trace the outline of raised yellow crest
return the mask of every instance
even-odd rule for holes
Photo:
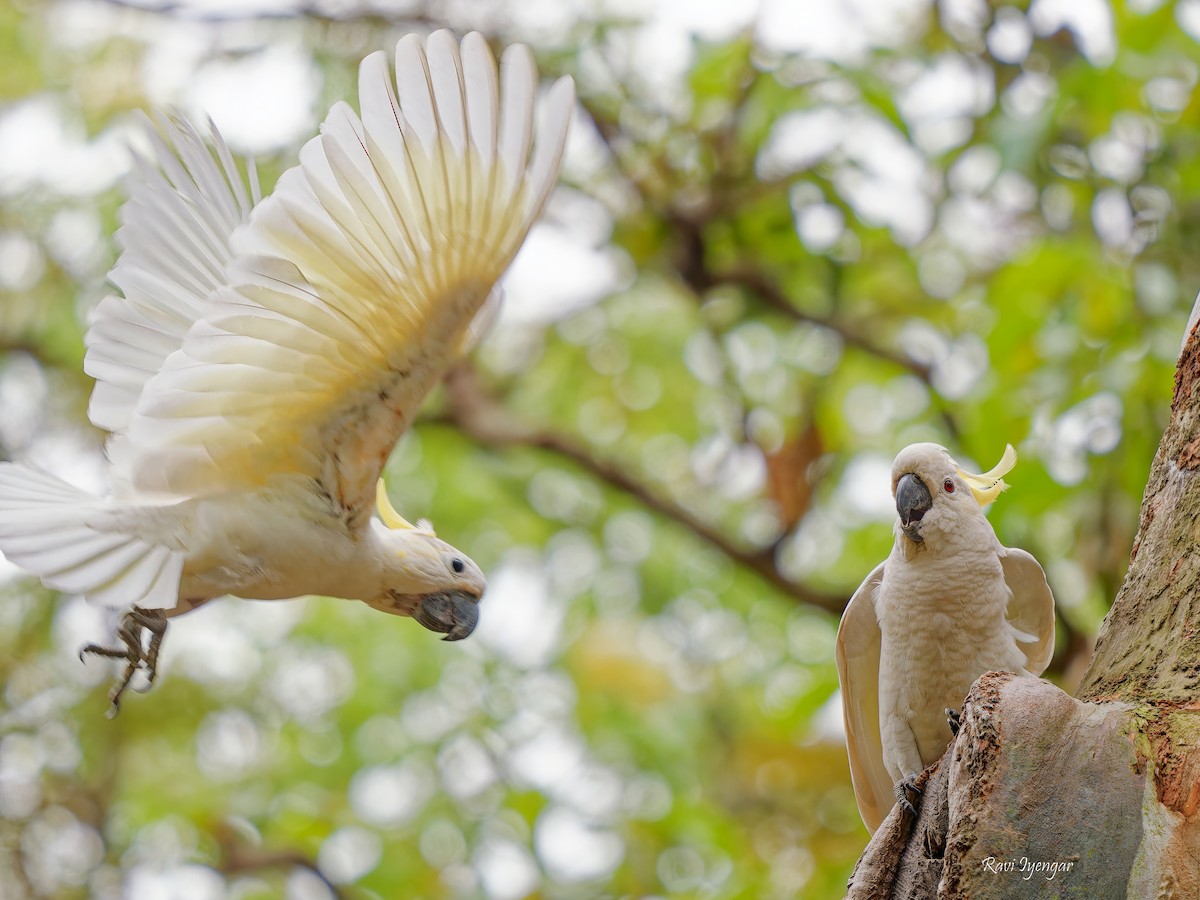
[[[431,524],[428,519],[420,519],[415,526],[399,514],[390,501],[382,476],[377,483],[376,497],[378,514],[385,525],[392,529],[414,530],[432,536],[436,536]]]
[[[993,502],[1008,486],[1003,480],[1003,476],[1015,467],[1017,460],[1017,453],[1011,444],[1006,444],[1006,448],[999,463],[985,474],[975,474],[969,473],[956,466],[956,471],[970,489],[977,502],[982,506]]]

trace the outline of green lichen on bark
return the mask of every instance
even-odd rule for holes
[[[1095,652],[1077,695],[1083,699],[1120,699],[1136,702],[1187,704],[1200,697],[1200,402],[1195,394],[1200,384],[1200,340],[1192,333],[1178,364],[1171,418],[1155,457],[1143,500],[1138,532],[1126,578],[1098,636]]]

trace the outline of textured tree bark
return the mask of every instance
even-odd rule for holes
[[[1129,572],[1102,627],[1092,660],[1075,699],[1044,680],[998,673],[982,675],[967,697],[959,734],[940,761],[924,774],[924,793],[916,822],[894,809],[861,856],[846,894],[854,900],[945,898],[1121,897],[1175,900],[1200,897],[1200,334],[1193,324],[1178,363],[1171,420],[1158,449],[1145,492]]]

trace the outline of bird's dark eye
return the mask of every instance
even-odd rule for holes
[[[462,559],[454,558],[451,562],[451,567],[455,573],[461,573],[464,571],[465,565]]]
[[[955,489],[954,482],[950,479],[945,479],[943,486],[945,493],[953,493]]]

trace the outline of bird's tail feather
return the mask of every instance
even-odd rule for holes
[[[138,606],[149,610],[175,607],[185,554],[128,534],[96,526],[105,519],[103,501],[51,475],[21,464],[5,463],[0,464],[0,549],[10,561],[38,576],[50,588],[85,595],[89,601],[112,607]]]

